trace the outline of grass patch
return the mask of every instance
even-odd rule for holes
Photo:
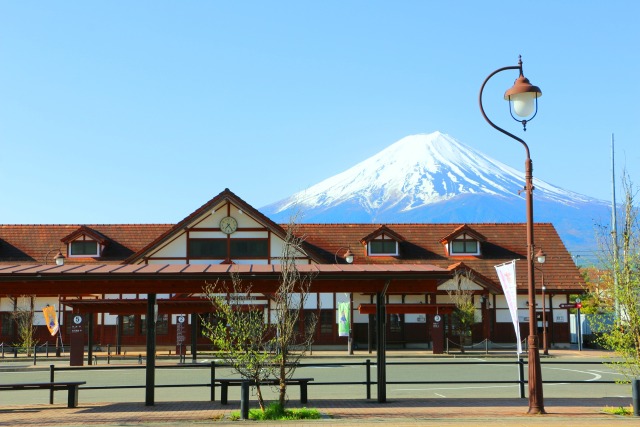
[[[295,420],[320,419],[321,415],[319,411],[315,409],[302,408],[286,409],[282,408],[278,403],[273,403],[268,406],[264,412],[259,409],[251,409],[249,412],[249,419],[254,420]],[[230,416],[232,420],[240,420],[240,412],[234,412]]]
[[[629,416],[633,414],[633,410],[632,406],[627,407],[623,407],[621,406],[619,407],[605,407],[603,411],[608,414],[617,415]]]

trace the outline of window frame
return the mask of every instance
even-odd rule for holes
[[[481,255],[480,242],[478,239],[467,233],[463,233],[453,238],[449,243],[449,252],[451,256],[477,256]],[[454,250],[454,243],[459,242],[463,242],[464,251],[461,252]],[[467,245],[471,242],[475,242],[475,251],[471,252],[467,250]]]
[[[367,247],[368,255],[373,257],[380,256],[398,256],[399,252],[399,247],[398,242],[394,239],[374,239],[367,242]],[[372,243],[382,243],[383,245],[386,243],[393,243],[396,251],[390,252],[374,252],[372,249]]]
[[[99,257],[101,251],[99,242],[95,240],[91,239],[78,239],[71,241],[68,245],[68,257]],[[73,246],[74,248],[74,244],[79,244],[81,243],[84,245],[91,243],[95,244],[95,252],[91,253],[82,253],[80,254],[74,253]]]

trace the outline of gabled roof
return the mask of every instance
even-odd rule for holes
[[[188,226],[199,217],[218,206],[224,202],[229,202],[241,210],[246,214],[280,238],[285,240],[286,232],[284,228],[271,220],[245,201],[226,188],[226,189],[213,198],[175,225],[156,238],[141,249],[124,260],[123,264],[133,263],[142,259],[148,253],[176,235],[183,232],[184,228]],[[318,261],[318,256],[314,254],[313,249],[309,248],[304,248],[311,259]]]
[[[496,284],[494,280],[485,276],[479,272],[470,267],[463,262],[459,262],[449,266],[448,270],[455,274],[468,274],[470,279],[477,283],[494,294],[498,294],[502,293],[501,285]]]
[[[487,241],[485,237],[480,233],[475,230],[465,223],[464,225],[458,227],[440,240],[440,243],[445,244],[449,243],[450,241],[454,239],[458,236],[464,233],[469,234],[477,240],[481,242]]]
[[[401,257],[367,257],[366,249],[361,243],[362,236],[370,235],[380,228],[381,224],[298,224],[298,230],[307,236],[307,242],[321,249],[327,263],[334,263],[334,253],[343,247],[349,247],[354,256],[353,264],[397,264],[426,263],[449,269],[460,261],[460,257],[449,256],[441,242],[443,236],[451,235],[453,230],[461,231],[469,229],[485,239],[483,243],[482,257],[470,257],[464,259],[464,266],[472,269],[477,277],[482,277],[492,282],[494,286],[500,286],[494,266],[514,259],[523,261],[516,264],[517,283],[520,290],[526,289],[527,279],[526,257],[527,252],[526,223],[490,223],[456,224],[447,223],[413,224],[387,224],[405,239],[401,244]],[[585,283],[570,254],[551,223],[535,223],[534,230],[536,246],[543,249],[547,255],[546,264],[537,266],[544,271],[545,285],[550,292],[562,290],[580,290]],[[541,286],[541,273],[535,272],[536,288]]]
[[[65,248],[62,240],[77,231],[83,225],[71,224],[69,225],[0,225],[0,262],[29,262],[54,264],[53,258],[59,250],[66,254]],[[136,252],[172,226],[168,224],[121,224],[115,225],[94,224],[85,226],[107,238],[108,244],[100,257],[87,259],[77,258],[68,258],[64,261],[68,264],[83,262],[120,263],[124,259]]]
[[[75,240],[81,236],[87,236],[96,241],[101,245],[105,245],[108,241],[106,237],[100,233],[84,225],[82,225],[72,233],[62,238],[61,242],[66,244],[70,242]]]
[[[405,240],[402,236],[385,225],[381,225],[379,228],[361,239],[361,244],[366,244],[371,241],[382,235],[388,236],[397,242],[401,242]]]

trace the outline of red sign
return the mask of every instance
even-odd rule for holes
[[[559,307],[562,308],[578,308],[578,309],[582,308],[582,304],[580,303],[566,303],[564,304],[560,304]]]

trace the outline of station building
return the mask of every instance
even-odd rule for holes
[[[175,224],[0,225],[0,343],[15,343],[18,335],[12,313],[32,304],[37,339],[40,343],[56,341],[48,333],[41,310],[48,304],[57,308],[64,343],[69,332],[73,313],[84,313],[91,324],[90,344],[98,346],[143,346],[146,339],[147,294],[156,294],[158,307],[156,331],[157,346],[175,346],[178,317],[188,319],[187,342],[205,348],[210,344],[198,328],[201,317],[211,315],[211,306],[201,293],[206,281],[230,280],[230,272],[239,271],[245,281],[256,280],[255,292],[249,299],[253,308],[264,310],[268,320],[272,306],[266,279],[274,281],[288,224],[277,224],[227,189]],[[345,349],[347,338],[338,335],[338,306],[351,301],[352,342],[359,349],[375,346],[375,298],[382,296],[386,309],[386,348],[431,348],[433,316],[443,316],[446,338],[457,343],[450,292],[460,288],[473,295],[476,322],[466,344],[488,340],[495,345],[515,345],[515,335],[511,316],[494,266],[516,260],[518,318],[523,339],[528,335],[527,266],[526,223],[391,223],[381,224],[343,223],[339,224],[296,224],[296,233],[304,239],[304,251],[296,261],[302,270],[317,272],[299,327],[304,328],[304,316],[312,313],[318,317],[313,346]],[[584,280],[552,224],[534,224],[535,245],[546,254],[545,264],[536,264],[536,308],[540,332],[544,305],[549,346],[567,346],[570,341],[569,311],[559,306],[569,302],[569,295],[583,292]]]

